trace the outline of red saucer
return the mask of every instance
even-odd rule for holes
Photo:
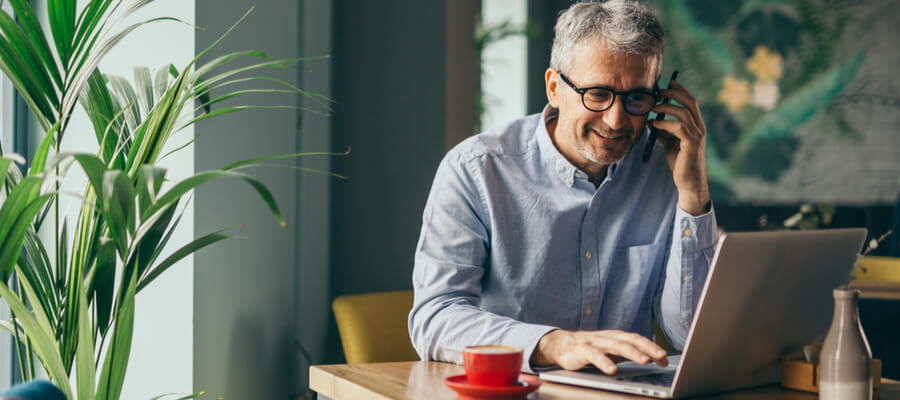
[[[459,394],[461,399],[497,399],[504,398],[508,399],[517,398],[523,398],[528,394],[540,387],[541,381],[538,377],[524,374],[520,374],[518,384],[510,386],[488,386],[474,385],[469,383],[465,374],[447,377],[444,381],[445,384]]]

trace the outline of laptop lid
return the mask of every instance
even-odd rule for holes
[[[721,238],[695,315],[675,378],[674,397],[733,390],[777,383],[780,378],[780,359],[817,339],[823,339],[832,320],[833,306],[832,289],[846,283],[866,237],[866,229],[836,229],[828,230],[748,232],[728,234]]]

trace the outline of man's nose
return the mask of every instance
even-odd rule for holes
[[[623,96],[617,96],[610,108],[605,111],[603,117],[603,122],[612,129],[618,129],[628,126],[628,115],[625,110],[624,105],[625,100]]]

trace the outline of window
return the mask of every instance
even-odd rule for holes
[[[14,135],[14,92],[12,83],[3,75],[0,79],[0,146],[2,146],[3,153],[6,154],[14,152],[14,143],[13,139]],[[5,330],[0,333],[0,390],[7,388],[12,384],[12,360],[13,348],[12,337]],[[6,320],[10,318],[10,313],[4,301],[0,300],[0,320]],[[2,177],[5,180],[5,170]],[[4,199],[1,194],[0,199]]]

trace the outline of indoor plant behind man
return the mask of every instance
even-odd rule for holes
[[[714,249],[717,227],[710,200],[705,161],[706,132],[697,102],[683,86],[673,82],[667,90],[658,90],[664,44],[661,24],[649,10],[634,1],[612,1],[604,3],[576,3],[560,15],[556,25],[550,65],[545,74],[548,103],[542,113],[517,120],[498,130],[475,135],[448,152],[439,167],[426,204],[413,275],[415,302],[408,319],[413,344],[422,358],[460,363],[464,346],[493,343],[519,346],[526,350],[522,369],[555,364],[570,370],[593,364],[605,373],[615,373],[615,362],[628,359],[641,363],[666,364],[666,352],[651,341],[654,318],[676,348],[683,346]],[[641,152],[649,139],[648,125],[662,130],[649,162],[642,162]],[[649,111],[671,115],[673,120],[647,122]],[[683,106],[661,104],[661,97],[670,97]]]

